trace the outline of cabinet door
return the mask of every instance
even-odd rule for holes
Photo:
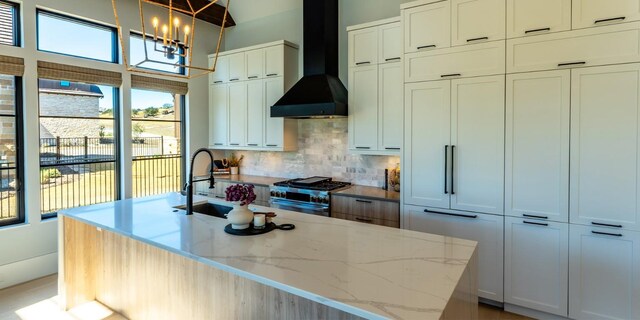
[[[404,25],[404,53],[415,52],[422,50],[445,48],[451,46],[450,37],[450,18],[451,8],[449,0],[402,10],[402,17]]]
[[[284,76],[284,46],[280,45],[278,46],[270,47],[264,49],[265,61],[265,76],[269,77]]]
[[[378,48],[378,28],[376,27],[362,29],[348,32],[349,42],[348,46],[349,62],[349,67],[377,64]]]
[[[572,24],[574,29],[576,29],[621,22],[635,21],[640,19],[640,0],[610,0],[606,1],[598,0],[573,0],[573,9]]]
[[[387,63],[400,61],[403,53],[402,46],[402,34],[400,22],[398,22],[379,26],[379,54],[378,63]]]
[[[234,83],[229,85],[229,145],[233,147],[246,146],[247,122],[247,85],[245,81],[240,83]]]
[[[377,93],[378,87],[378,69],[377,65],[369,66],[350,69],[349,84],[349,119],[349,128],[350,148],[353,150],[359,150],[364,151],[377,149],[378,144],[377,141],[378,133],[377,129],[378,123],[378,97]]]
[[[214,61],[216,63],[215,72],[210,74],[210,84],[218,84],[228,82],[229,78],[229,61],[228,56],[218,56],[217,62],[215,61],[215,57],[212,59],[210,59],[210,67],[213,66]]]
[[[557,315],[567,317],[568,313],[568,274],[569,228],[567,223],[529,220],[505,217],[505,251],[504,288],[505,302],[524,307]]]
[[[247,79],[258,79],[264,77],[265,58],[264,49],[258,49],[256,50],[252,50],[245,53],[246,59]]]
[[[241,53],[232,54],[228,56],[229,62],[229,81],[233,82],[247,79],[246,78],[246,69],[245,52],[239,52]]]
[[[640,233],[624,230],[596,229],[586,226],[570,225],[569,293],[569,317],[573,319],[640,319],[640,259]]]
[[[492,41],[505,39],[505,0],[451,0],[451,41],[453,46],[462,45],[483,41]]]
[[[500,216],[473,213],[463,214],[436,213],[420,207],[405,206],[405,228],[412,230],[470,240],[478,241],[478,296],[484,298],[498,302],[503,302],[503,259],[504,217]]]
[[[551,32],[565,31],[571,29],[571,0],[507,0],[507,38],[512,38]]]
[[[403,187],[404,203],[409,204],[448,209],[450,205],[447,164],[447,157],[450,150],[450,80],[405,84],[405,139],[404,154]]]
[[[569,192],[569,142],[570,110],[570,70],[555,71],[507,75],[506,122],[505,215],[536,217],[564,222],[568,222]]]
[[[265,113],[264,84],[262,80],[253,80],[247,82],[247,146],[252,147],[256,147],[263,146],[264,133]]]
[[[264,80],[265,100],[265,115],[266,119],[265,124],[265,134],[264,145],[271,148],[278,147],[283,147],[284,122],[284,118],[271,118],[270,113],[271,107],[284,95],[284,81],[282,77],[278,77],[276,78],[271,78]]]
[[[451,209],[499,214],[503,214],[504,200],[504,123],[505,75],[497,76],[453,80],[451,86],[452,100],[451,98],[452,126],[451,132],[452,156]]]
[[[603,223],[636,230],[640,229],[638,176],[640,172],[640,159],[637,155],[640,150],[639,128],[640,64],[629,64],[594,68],[576,69],[572,71],[571,124],[570,199],[570,222],[582,224]]]
[[[379,88],[378,88],[380,108],[379,121],[379,138],[380,144],[379,149],[389,151],[400,151],[403,139],[403,86],[402,62],[379,65]]]
[[[228,134],[229,106],[228,85],[224,84],[219,85],[212,85],[209,89],[209,122],[210,146],[213,147],[226,146],[228,143]]]

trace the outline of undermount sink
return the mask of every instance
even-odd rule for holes
[[[193,212],[220,218],[226,219],[226,215],[234,208],[227,206],[206,202],[202,203],[195,203],[193,206]],[[177,209],[185,210],[187,206],[184,205],[175,207]]]

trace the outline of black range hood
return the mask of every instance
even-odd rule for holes
[[[338,0],[304,0],[303,17],[303,36],[304,76],[280,99],[271,108],[271,117],[300,118],[315,118],[344,117],[348,116],[347,107],[347,91],[338,76]]]

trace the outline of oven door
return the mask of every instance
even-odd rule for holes
[[[330,211],[328,206],[314,204],[296,201],[283,199],[279,198],[270,198],[270,206],[273,208],[281,209],[310,214],[325,216],[329,217]]]

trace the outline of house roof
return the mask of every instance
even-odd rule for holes
[[[53,80],[43,79],[39,79],[39,92],[50,93],[65,94],[74,95],[93,96],[101,98],[104,96],[100,88],[96,85],[87,84],[67,81]]]

